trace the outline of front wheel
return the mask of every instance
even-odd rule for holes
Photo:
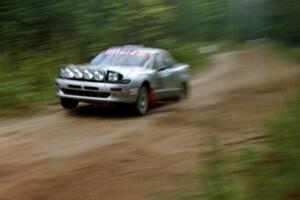
[[[75,100],[71,99],[63,98],[60,99],[61,105],[62,107],[66,109],[75,109],[77,106],[79,102]]]
[[[149,101],[148,90],[145,86],[142,86],[139,90],[138,97],[136,103],[134,103],[133,108],[133,110],[135,114],[140,116],[145,115],[148,110],[149,105]]]

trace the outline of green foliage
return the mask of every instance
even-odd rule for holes
[[[175,19],[166,27],[169,27],[169,33],[182,37],[180,38],[189,39],[193,38],[202,40],[209,39],[209,40],[216,39],[220,39],[224,38],[226,25],[226,9],[224,0],[189,0],[185,1],[179,0],[167,0],[167,2],[173,6],[176,14]]]
[[[300,44],[300,26],[299,22],[300,14],[300,1],[296,0],[284,0],[286,1],[278,0],[266,0],[266,25],[268,28],[266,33],[276,40],[281,40],[288,43],[293,44]]]
[[[182,62],[186,62],[190,64],[198,64],[203,61],[203,59],[200,54],[199,56],[198,48],[202,45],[199,42],[189,43],[177,40],[171,39],[167,39],[165,40],[161,40],[156,44],[153,45],[156,46],[160,48],[167,49],[171,52],[174,57]]]
[[[300,62],[300,48],[294,48],[290,49],[286,52],[288,52],[288,56],[292,58],[294,60],[298,62]]]
[[[228,37],[234,39],[242,41],[257,38],[266,37],[265,33],[266,29],[265,24],[265,7],[269,6],[265,4],[265,0],[253,0],[249,1],[233,0],[227,0],[227,7],[228,25],[227,29],[228,33]]]
[[[274,52],[273,53],[283,58],[287,59],[292,62],[299,63],[300,63],[300,48],[298,47],[291,46],[281,42],[276,42],[278,43],[273,43],[269,45],[268,45],[270,50]]]

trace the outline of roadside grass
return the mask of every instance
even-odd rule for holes
[[[268,45],[270,50],[275,54],[279,55],[279,56],[287,59],[292,62],[300,63],[300,47],[298,46],[291,46],[280,43],[270,43],[272,44]]]
[[[0,54],[0,83],[1,81],[0,90],[0,119],[2,119],[27,116],[38,112],[40,105],[44,105],[55,101],[54,90],[54,78],[57,74],[59,68],[72,60],[76,61],[78,59],[75,53],[69,51],[68,54],[64,49],[58,50],[33,51],[23,52],[22,54],[14,55]]]

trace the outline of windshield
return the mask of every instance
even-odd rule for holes
[[[92,66],[93,65],[105,65],[124,66],[144,66],[147,61],[148,61],[150,57],[150,53],[141,50],[121,49],[109,49],[101,53],[95,58],[91,61]]]

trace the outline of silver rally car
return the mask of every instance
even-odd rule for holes
[[[72,109],[76,108],[79,102],[98,103],[123,103],[131,106],[136,115],[144,115],[147,111],[149,107],[153,107],[157,100],[174,99],[181,99],[187,97],[189,76],[188,72],[189,64],[178,63],[166,50],[132,45],[125,45],[127,46],[113,47],[105,50],[93,59],[90,64],[78,65],[68,65],[60,69],[59,77],[55,81],[56,84],[57,94],[61,101],[61,105],[67,109]]]

